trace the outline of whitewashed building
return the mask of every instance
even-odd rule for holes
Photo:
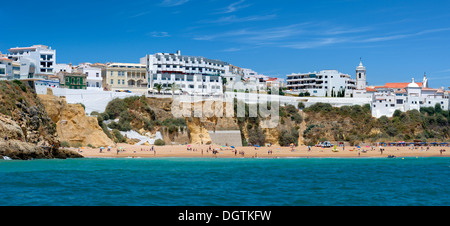
[[[45,78],[46,76],[55,74],[56,56],[56,51],[50,47],[43,45],[34,45],[30,47],[19,47],[8,49],[9,53],[8,58],[16,62],[20,62],[20,79],[31,78]]]
[[[102,80],[103,82],[102,75],[102,69],[98,67],[92,67],[90,63],[84,63],[79,65],[78,64],[77,71],[82,73],[86,75],[87,84],[86,82],[87,89],[88,88],[96,88],[101,89],[102,87]]]
[[[59,72],[65,72],[72,73],[73,69],[71,64],[56,64],[54,68],[54,70],[55,74]]]
[[[429,88],[426,76],[424,76],[424,81],[421,83],[416,83],[413,78],[411,83],[388,83],[384,86],[373,87],[377,91],[373,93],[371,104],[372,116],[378,118],[382,116],[392,117],[395,111],[398,110],[405,112],[411,110],[420,110],[421,107],[435,107],[438,103],[443,110],[449,110],[449,94],[442,88],[437,89]]]
[[[214,60],[197,56],[182,56],[180,50],[176,53],[158,53],[151,55],[147,55],[141,59],[141,64],[146,66],[149,82],[149,90],[155,91],[155,84],[160,84],[164,89],[168,89],[170,86],[175,85],[179,89],[190,94],[194,93],[201,94],[214,94],[223,92],[222,81],[222,77],[226,78],[229,83],[241,78],[239,75],[234,75],[231,71],[228,63],[218,60]],[[232,70],[237,68],[231,67]]]
[[[14,77],[13,70],[12,60],[8,59],[9,58],[5,58],[1,56],[0,57],[0,80],[10,80]]]
[[[345,91],[345,96],[349,96],[352,90],[356,89],[356,80],[352,79],[350,75],[342,73],[336,70],[323,70],[319,72],[301,73],[287,75],[286,82],[287,92],[293,94],[297,94],[309,92],[311,96],[319,96],[323,97],[326,96],[331,97],[333,92],[335,94],[340,91]]]

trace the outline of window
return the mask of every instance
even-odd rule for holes
[[[112,78],[111,80],[111,85],[115,84],[114,83],[114,80]]]
[[[96,77],[99,77],[99,73],[96,73]]]
[[[361,73],[359,73],[359,79],[361,79]]]
[[[125,83],[125,80],[122,80],[122,85],[126,84]]]

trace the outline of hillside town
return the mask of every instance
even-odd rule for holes
[[[151,95],[157,97],[170,97],[164,95],[187,95],[212,96],[221,95],[227,92],[237,92],[254,93],[261,95],[269,93],[270,87],[277,87],[280,91],[280,104],[303,102],[307,106],[317,103],[328,103],[335,107],[370,104],[372,116],[378,118],[383,116],[392,117],[396,109],[404,112],[414,109],[418,110],[422,107],[434,107],[438,105],[444,110],[449,110],[449,90],[444,87],[429,88],[427,74],[423,75],[422,82],[416,82],[415,78],[401,83],[392,83],[388,82],[383,86],[368,85],[366,69],[361,60],[355,70],[355,74],[348,74],[334,70],[323,70],[318,72],[298,73],[287,74],[285,78],[272,77],[260,74],[251,69],[237,66],[221,60],[210,59],[200,56],[192,56],[182,55],[180,50],[173,53],[162,53],[148,54],[138,59],[139,63],[131,62],[83,63],[74,66],[70,63],[61,63],[57,61],[56,50],[49,46],[41,45],[35,45],[28,47],[16,47],[8,49],[8,54],[0,54],[0,80],[19,80],[26,81],[35,89],[38,94],[44,94],[47,88],[51,88],[54,94],[67,97],[68,102],[89,104],[89,99],[101,99],[106,96],[108,101],[122,93],[129,95]],[[91,105],[106,107],[106,102],[102,104],[97,101]],[[95,110],[103,111],[101,109],[87,109],[87,112]]]

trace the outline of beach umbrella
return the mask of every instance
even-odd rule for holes
[[[191,147],[191,145],[187,145],[187,147]]]
[[[236,148],[234,146],[230,146],[232,148]]]
[[[105,147],[100,147],[100,149],[105,149]]]

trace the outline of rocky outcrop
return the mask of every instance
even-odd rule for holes
[[[59,150],[60,145],[56,131],[56,126],[48,116],[44,107],[35,93],[27,83],[16,80],[14,81],[0,81],[0,159],[4,156],[14,159],[54,158],[82,157],[76,153],[68,151]]]
[[[44,141],[39,144],[24,141],[26,140],[24,133],[27,129],[22,129],[15,121],[8,117],[4,115],[0,114],[0,133],[1,137],[0,144],[0,157],[6,156],[12,159],[19,159],[23,160],[34,159],[66,158],[78,158],[82,156],[77,153],[72,151],[55,148]]]
[[[26,160],[37,159],[51,159],[56,158],[60,159],[73,158],[82,158],[82,156],[76,152],[71,150],[61,149],[53,149],[49,147],[44,147],[36,145],[32,143],[25,142],[18,140],[9,140],[5,141],[1,140],[0,143],[0,158],[6,156],[12,159]]]
[[[38,95],[41,101],[44,105],[47,113],[50,118],[56,125],[56,129],[60,142],[67,141],[71,145],[79,145],[86,146],[90,145],[95,147],[108,146],[115,146],[114,142],[105,134],[99,125],[96,117],[90,117],[86,116],[83,106],[80,104],[68,104],[64,98],[58,97],[51,95]]]
[[[191,144],[209,144],[213,143],[213,142],[209,133],[222,130],[239,130],[239,125],[238,125],[235,117],[227,117],[224,111],[225,107],[231,107],[225,103],[214,104],[203,100],[202,105],[192,104],[190,109],[194,109],[201,106],[203,108],[198,110],[201,111],[203,117],[186,117],[186,123],[189,130],[191,140]],[[193,112],[192,116],[196,116]]]

